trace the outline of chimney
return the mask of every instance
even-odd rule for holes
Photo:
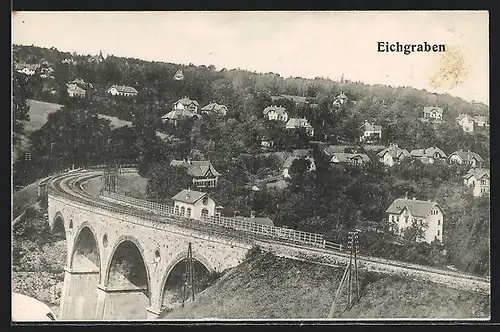
[[[186,194],[186,199],[189,199],[191,194],[190,192],[191,192],[190,188],[189,186]]]
[[[250,214],[250,218],[255,218],[255,211],[251,211]]]

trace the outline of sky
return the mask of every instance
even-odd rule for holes
[[[55,47],[61,51],[74,52],[81,54],[98,54],[101,49],[104,54],[154,61],[201,65],[215,65],[218,70],[238,68],[260,72],[274,72],[284,77],[297,76],[306,78],[325,77],[338,81],[343,73],[346,79],[371,84],[381,84],[393,86],[409,86],[419,89],[461,97],[469,101],[479,101],[489,105],[489,32],[487,11],[421,12],[256,12],[193,12],[174,11],[170,12],[17,12],[12,15],[12,39],[14,44]],[[379,53],[376,46],[378,41],[405,44],[433,43],[446,45],[446,53]]]

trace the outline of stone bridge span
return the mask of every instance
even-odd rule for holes
[[[105,208],[84,204],[50,190],[48,196],[49,204],[48,215],[51,229],[64,227],[68,248],[67,253],[65,275],[61,304],[60,318],[73,320],[92,319],[100,320],[137,318],[148,319],[155,319],[162,310],[163,297],[167,279],[174,267],[186,257],[189,242],[192,244],[193,258],[200,263],[209,271],[221,271],[235,266],[243,260],[251,244],[247,241],[219,233],[190,229],[167,223],[160,223],[148,219],[121,213]],[[67,179],[58,179],[59,187],[69,186]]]
[[[221,271],[234,266],[243,260],[248,250],[254,243],[280,256],[317,262],[330,265],[345,265],[349,259],[347,254],[330,249],[280,241],[222,228],[215,225],[204,225],[172,219],[142,210],[140,206],[129,206],[91,196],[81,188],[82,181],[98,176],[98,172],[77,172],[70,174],[62,174],[48,181],[49,222],[52,229],[64,229],[68,245],[65,277],[61,302],[60,319],[82,320],[87,319],[105,320],[118,319],[128,320],[132,318],[155,319],[162,310],[166,283],[174,268],[186,257],[188,244],[192,244],[194,258],[209,271]],[[360,268],[440,283],[459,289],[472,290],[490,294],[490,284],[488,279],[406,263],[359,255]]]

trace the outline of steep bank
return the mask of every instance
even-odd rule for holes
[[[244,262],[227,273],[213,285],[198,295],[194,302],[165,315],[163,319],[200,319],[207,318],[230,319],[245,319],[326,318],[344,271],[339,268],[277,257],[269,253],[261,253]],[[346,303],[346,290],[339,303],[339,309],[335,313],[342,318],[432,318],[446,319],[487,318],[490,314],[490,298],[480,294],[454,290],[440,285],[409,280],[374,273],[360,272],[361,300],[350,309],[342,313]]]
[[[64,278],[64,270],[66,255],[66,242],[63,237],[63,235],[59,236],[50,234],[50,230],[46,221],[43,216],[43,212],[30,208],[23,218],[16,223],[13,227],[12,252],[13,257],[12,268],[12,291],[33,297],[46,304],[58,315],[62,287]]]

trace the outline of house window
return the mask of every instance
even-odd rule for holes
[[[178,215],[179,213],[179,206],[175,206],[175,214]]]
[[[437,236],[440,236],[440,230],[438,228],[437,232]]]
[[[439,219],[437,225],[440,226],[441,222]]]
[[[208,203],[208,198],[206,195],[203,199],[203,205],[207,205]]]
[[[407,225],[409,218],[409,216],[405,216],[405,222]]]
[[[180,213],[183,217],[185,214],[185,207],[181,207],[180,212]]]
[[[191,208],[188,207],[187,210],[187,217],[191,217]]]
[[[207,217],[208,215],[208,211],[205,207],[201,212],[202,217]]]
[[[481,185],[486,185],[487,183],[487,181],[485,180],[481,180]]]

